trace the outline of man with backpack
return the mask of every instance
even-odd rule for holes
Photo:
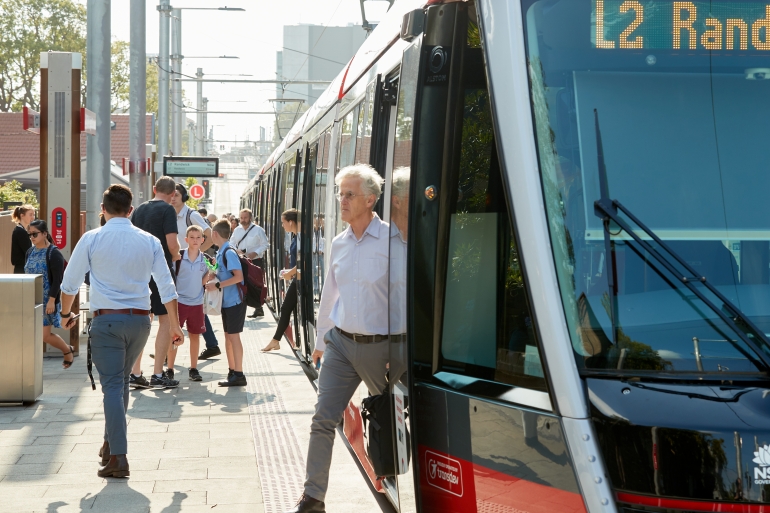
[[[269,248],[269,243],[264,229],[253,222],[253,216],[251,210],[246,208],[241,210],[239,214],[239,218],[240,224],[234,229],[230,240],[231,244],[240,255],[245,257],[250,260],[257,266],[264,270],[263,259],[265,251]],[[255,318],[264,316],[264,312],[260,301],[253,314],[249,318]]]
[[[243,349],[240,334],[243,330],[246,313],[246,289],[240,256],[230,244],[229,240],[231,233],[229,221],[223,219],[216,222],[212,228],[213,243],[219,246],[216,259],[217,271],[216,276],[217,280],[211,280],[204,286],[207,291],[221,290],[223,294],[221,311],[223,327],[225,332],[225,344],[229,369],[227,380],[219,382],[218,386],[246,386],[247,382],[243,370]]]
[[[180,248],[184,249],[188,245],[185,241],[186,237],[186,231],[189,226],[195,225],[201,227],[204,234],[204,241],[200,249],[204,252],[210,248],[213,243],[211,239],[211,230],[207,222],[199,212],[189,207],[186,202],[190,199],[186,188],[183,184],[177,183],[175,186],[175,192],[172,198],[171,203],[176,212],[176,219],[178,231],[178,236]]]

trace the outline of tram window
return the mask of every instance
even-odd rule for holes
[[[453,190],[451,213],[441,349],[443,358],[443,370],[545,391],[546,387],[534,325],[513,230],[511,225],[498,158],[496,154],[488,94],[486,89],[473,89],[465,91],[459,179]]]
[[[339,154],[337,170],[355,163],[356,149],[356,144],[357,140],[356,136],[359,118],[359,113],[361,106],[360,103],[343,118],[340,135]]]
[[[368,86],[365,101],[361,106],[359,110],[355,159],[355,163],[360,163],[369,164],[372,140],[372,132],[374,88],[375,84],[374,82]]]
[[[317,309],[323,287],[325,275],[325,264],[324,260],[325,248],[325,225],[326,191],[329,154],[330,134],[328,130],[319,139],[319,154],[314,186],[313,243],[313,285],[314,295],[313,299],[315,308]]]

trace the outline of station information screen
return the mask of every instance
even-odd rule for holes
[[[195,177],[214,178],[218,177],[219,173],[218,169],[219,165],[219,161],[218,157],[191,157],[163,156],[163,173],[165,176],[178,177]]]
[[[719,2],[683,1],[593,0],[593,24],[591,38],[596,49],[657,49],[680,50],[718,50],[732,52],[770,52],[770,5],[762,2]]]

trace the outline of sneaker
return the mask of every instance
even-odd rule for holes
[[[221,387],[240,386],[247,386],[247,381],[245,375],[237,376],[232,374],[227,381],[222,381],[217,384]]]
[[[196,368],[190,368],[189,371],[189,380],[192,381],[198,381],[198,382],[202,381],[202,378],[199,372]]]
[[[129,379],[129,386],[135,389],[146,389],[151,388],[151,386],[147,379],[141,374],[138,376],[133,375],[135,374],[130,374]]]
[[[168,378],[165,373],[159,378],[154,375],[151,378],[150,382],[150,386],[154,389],[158,389],[175,388],[178,386],[179,382],[175,380]]]
[[[172,368],[168,368],[164,373],[164,375],[168,378],[172,380],[174,380],[174,369]]]
[[[206,348],[198,357],[199,360],[205,360],[214,356],[217,356],[221,354],[221,350],[218,346],[216,347],[210,348]]]

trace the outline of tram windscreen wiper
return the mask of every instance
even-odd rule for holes
[[[700,275],[677,253],[660,239],[653,231],[617,200],[610,199],[598,114],[594,108],[599,180],[600,184],[600,199],[594,202],[594,212],[603,221],[606,261],[608,266],[609,312],[612,325],[612,342],[617,348],[619,327],[618,316],[618,307],[617,268],[615,254],[615,243],[610,234],[610,224],[614,223],[624,231],[652,257],[650,263],[657,267],[665,269],[675,277],[722,320],[756,354],[752,354],[739,344],[730,342],[748,359],[760,368],[770,372],[770,342],[764,332],[759,329],[750,318],[708,281],[707,277]],[[661,251],[639,236],[626,220],[619,215],[621,212],[662,249]],[[704,294],[697,285],[703,286],[723,303],[720,307]],[[687,277],[672,263],[672,259],[686,271]]]

